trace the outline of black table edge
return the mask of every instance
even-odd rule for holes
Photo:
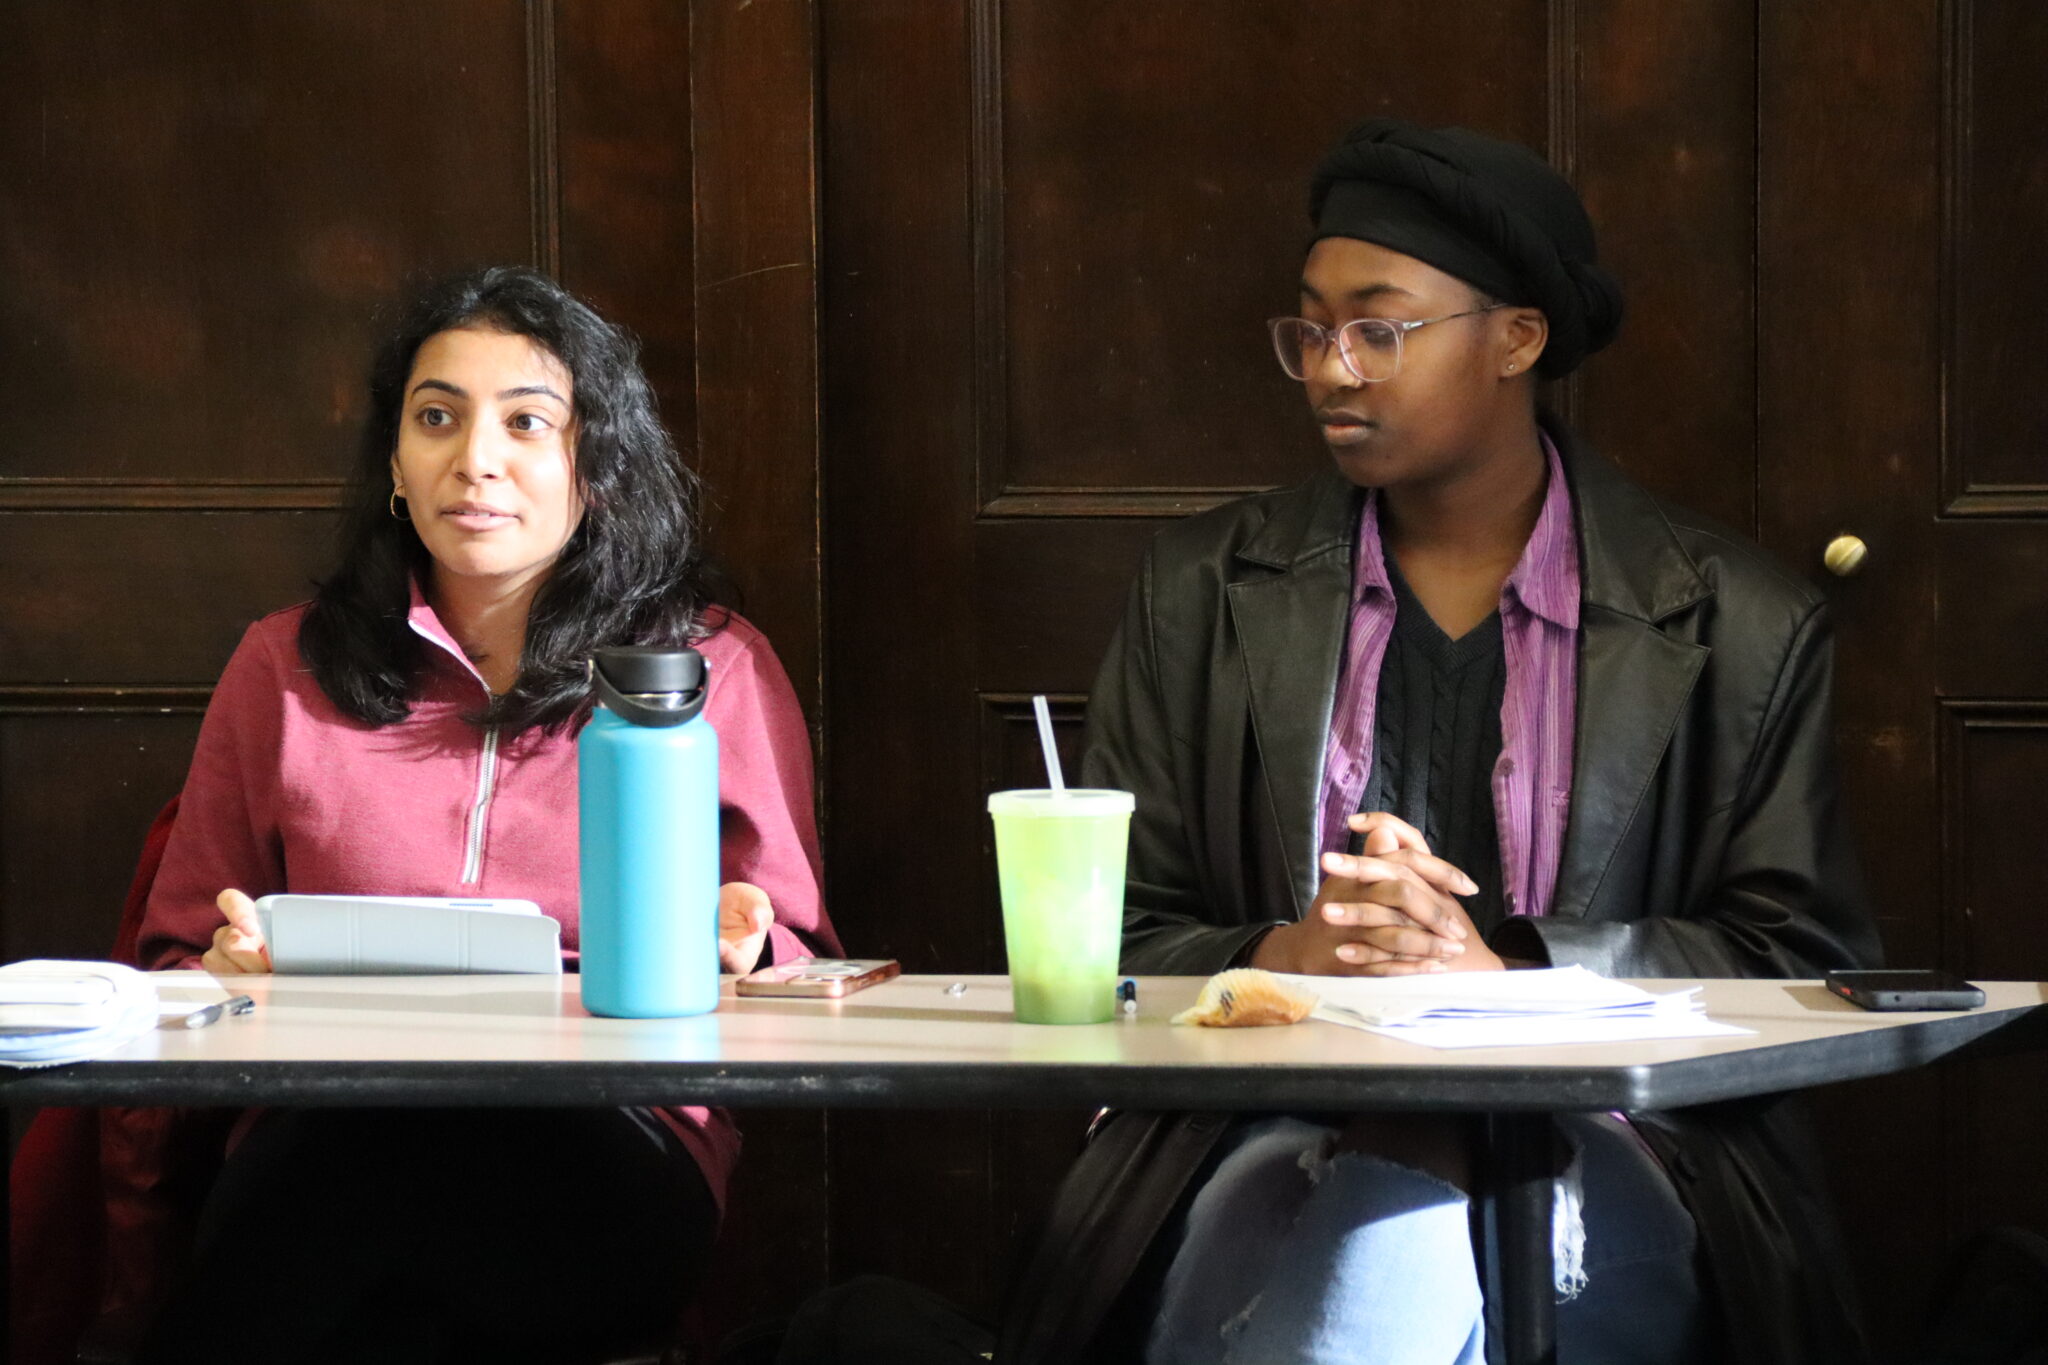
[[[199,1060],[86,1063],[0,1075],[0,1103],[12,1107],[103,1104],[488,1106],[698,1104],[756,1108],[1068,1108],[1100,1105],[1153,1109],[1332,1109],[1491,1112],[1587,1112],[1667,1109],[1810,1087],[1904,1070],[1932,1062],[2039,1047],[2048,1031],[2048,1010],[2036,1007],[1959,1014],[1730,1052],[1631,1065],[1446,1066],[1075,1063],[881,1063],[865,1066],[807,1061],[290,1061],[239,1063]]]

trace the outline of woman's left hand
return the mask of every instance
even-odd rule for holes
[[[719,948],[722,971],[733,974],[745,974],[756,969],[775,916],[768,896],[762,888],[746,882],[730,882],[720,886],[719,909]]]

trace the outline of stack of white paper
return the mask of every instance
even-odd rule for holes
[[[1696,986],[1659,994],[1576,967],[1495,972],[1449,973],[1385,978],[1286,976],[1321,999],[1310,1017],[1438,1048],[1557,1044],[1737,1035],[1752,1032],[1707,1018]]]
[[[29,960],[0,967],[0,1065],[23,1067],[50,1066],[104,1055],[155,1027],[159,1019],[157,990],[149,977],[131,968],[109,962]]]

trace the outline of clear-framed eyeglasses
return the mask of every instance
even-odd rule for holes
[[[1401,364],[1405,336],[1412,331],[1439,322],[1489,313],[1507,305],[1493,304],[1488,306],[1416,321],[1400,321],[1378,318],[1357,318],[1333,330],[1298,316],[1269,319],[1268,326],[1276,356],[1286,373],[1295,380],[1303,380],[1322,365],[1333,342],[1346,371],[1360,383],[1378,383],[1393,378]]]

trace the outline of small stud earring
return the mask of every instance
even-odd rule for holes
[[[1517,363],[1511,361],[1506,365],[1507,372],[1512,373],[1517,369]]]

